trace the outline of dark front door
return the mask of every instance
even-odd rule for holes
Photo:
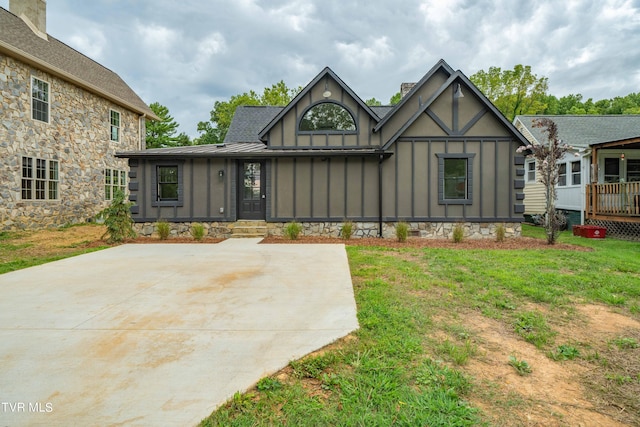
[[[240,161],[238,169],[238,219],[257,219],[261,220],[266,218],[266,200],[265,189],[266,179],[264,167],[264,162],[256,161]]]

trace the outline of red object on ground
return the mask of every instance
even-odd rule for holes
[[[598,226],[590,225],[581,226],[581,236],[588,238],[606,238],[606,228]]]
[[[580,225],[573,225],[572,228],[574,237],[575,236],[581,236],[582,234],[582,226]]]

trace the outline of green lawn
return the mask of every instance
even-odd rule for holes
[[[601,375],[590,386],[597,399],[613,399],[627,409],[625,422],[640,423],[640,405],[635,397],[640,394],[640,373],[637,366],[618,366],[616,361],[639,357],[638,337],[619,337],[625,345],[614,345],[598,350],[594,343],[558,341],[557,330],[575,317],[575,307],[580,304],[602,304],[636,320],[640,319],[640,244],[611,239],[595,240],[574,237],[565,231],[558,241],[592,247],[592,252],[555,250],[517,250],[393,249],[347,246],[358,310],[360,330],[325,351],[291,363],[284,372],[261,380],[255,389],[245,394],[237,393],[234,398],[202,422],[202,426],[334,425],[361,426],[413,425],[422,426],[517,425],[523,421],[518,416],[535,407],[535,403],[501,389],[499,384],[483,382],[465,372],[465,364],[478,357],[473,324],[469,324],[463,313],[472,313],[503,323],[520,341],[532,343],[535,349],[555,363],[582,363]],[[543,230],[525,226],[522,234],[543,238]],[[527,362],[513,358],[509,363],[526,375]],[[483,411],[470,401],[487,403]]]

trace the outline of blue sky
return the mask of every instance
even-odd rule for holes
[[[263,88],[282,80],[290,87],[304,86],[326,66],[330,67],[363,99],[374,97],[386,104],[403,82],[418,81],[441,57],[468,76],[491,65],[511,70],[515,64],[531,65],[535,75],[549,77],[550,93],[560,97],[574,92],[598,100],[640,91],[640,0],[446,0],[263,0],[48,0],[47,5],[47,32],[116,72],[148,103],[159,102],[167,107],[187,134],[197,137],[196,122],[208,119],[214,102],[251,89],[261,93]],[[0,0],[0,6],[8,9],[9,0]]]

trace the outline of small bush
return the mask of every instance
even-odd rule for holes
[[[502,242],[504,241],[506,232],[505,227],[503,224],[499,224],[496,228],[496,241],[498,242]]]
[[[97,215],[104,218],[104,223],[106,227],[106,231],[102,238],[107,237],[107,242],[112,243],[116,243],[121,242],[128,238],[135,238],[136,234],[133,228],[133,219],[131,218],[130,207],[134,204],[125,200],[127,196],[121,191],[117,189],[114,193],[113,198],[109,206]]]
[[[532,370],[529,364],[524,360],[518,359],[514,356],[509,356],[509,365],[511,365],[516,371],[519,375],[524,376],[532,372]]]
[[[352,222],[350,221],[345,221],[340,232],[340,235],[343,239],[348,240],[351,238],[354,230],[354,226]]]
[[[292,240],[297,240],[299,236],[302,231],[302,225],[296,222],[296,221],[292,221],[294,222],[289,223],[285,226],[284,231],[285,236]]]
[[[157,221],[156,227],[160,240],[165,240],[169,237],[170,231],[171,230],[170,225],[167,221],[162,220],[158,222]]]
[[[459,243],[463,241],[464,237],[464,228],[463,224],[456,224],[453,229],[453,240],[455,243]]]
[[[256,387],[258,390],[263,392],[276,390],[282,388],[282,383],[278,379],[269,377],[265,377],[258,381]]]
[[[408,224],[405,222],[400,222],[396,224],[396,236],[399,242],[404,242],[406,241],[408,236],[409,228]]]
[[[580,356],[579,350],[573,346],[564,344],[557,347],[555,351],[551,353],[550,358],[557,361],[562,360],[572,360]]]
[[[201,224],[192,224],[191,229],[191,234],[194,239],[198,241],[202,240],[204,236],[205,229],[203,225]]]

